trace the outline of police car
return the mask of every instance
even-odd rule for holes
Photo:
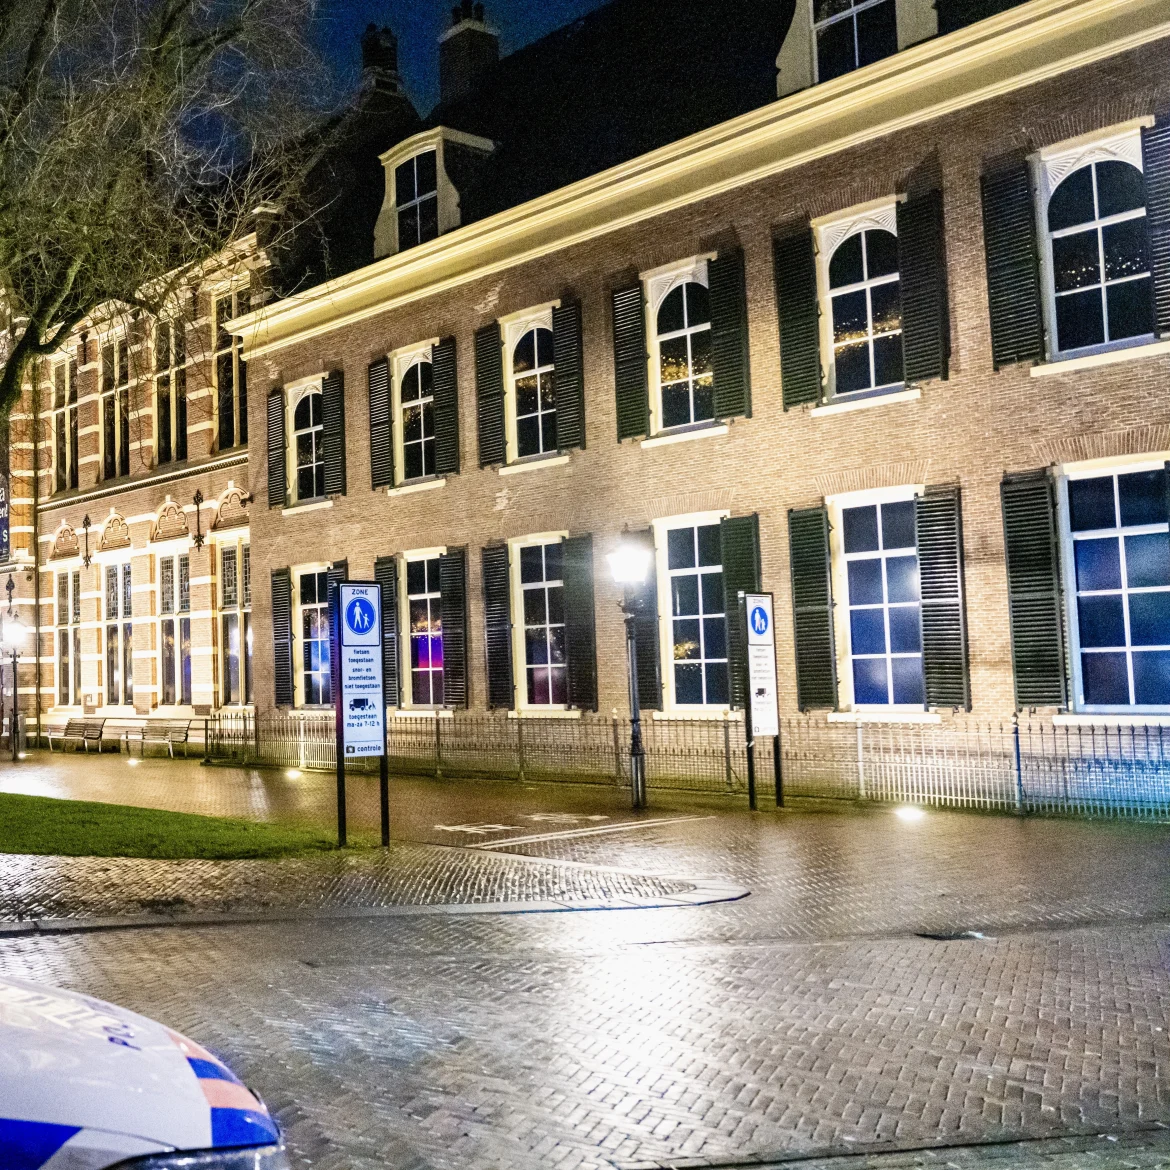
[[[289,1170],[279,1131],[266,1108],[220,1060],[193,1042],[146,1017],[86,996],[0,976],[0,1166],[5,1170],[202,1170]]]

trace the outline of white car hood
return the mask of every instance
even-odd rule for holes
[[[202,1149],[278,1142],[279,1132],[262,1104],[216,1058],[192,1042],[153,1021],[122,1008],[78,994],[0,977],[0,1166],[51,1168],[55,1165],[105,1166],[125,1157],[167,1149]],[[82,1147],[95,1149],[94,1158],[64,1157],[70,1147],[80,1156]],[[104,1161],[97,1152],[104,1146],[111,1149]]]

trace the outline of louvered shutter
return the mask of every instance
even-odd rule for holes
[[[448,707],[466,707],[469,702],[467,668],[467,556],[465,548],[449,549],[440,559],[440,612],[441,616],[444,686],[444,704]]]
[[[916,499],[916,527],[921,589],[921,625],[926,707],[970,710],[970,695],[965,608],[960,490],[956,484],[927,488],[925,494]]]
[[[349,577],[347,560],[334,561],[327,571],[327,579],[328,595],[331,600],[337,584],[348,581]]]
[[[625,538],[633,542],[643,543],[651,552],[650,569],[646,580],[640,588],[634,591],[632,599],[635,607],[636,651],[637,651],[635,669],[640,707],[648,710],[661,710],[663,706],[663,694],[661,668],[657,576],[653,531],[648,529],[640,532],[628,533]]]
[[[435,466],[437,475],[457,474],[460,470],[460,445],[456,346],[454,338],[446,338],[432,349],[433,403],[435,434]]]
[[[905,382],[912,383],[947,377],[950,345],[949,309],[945,264],[942,194],[936,190],[896,205]]]
[[[1170,117],[1161,117],[1154,126],[1142,130],[1142,148],[1146,195],[1147,227],[1149,238],[1155,329],[1160,336],[1170,335]]]
[[[775,239],[772,244],[780,333],[782,396],[785,411],[795,405],[820,402],[822,395],[819,311],[817,293],[815,245],[811,227],[803,226],[798,230]]]
[[[479,457],[480,467],[505,463],[507,454],[504,406],[503,357],[499,323],[493,323],[475,332],[475,353]]]
[[[723,519],[720,528],[728,647],[731,705],[734,709],[744,709],[747,701],[747,656],[746,633],[740,620],[739,593],[755,593],[761,589],[761,564],[758,515]]]
[[[837,709],[837,682],[830,569],[829,531],[828,515],[824,508],[791,510],[788,517],[794,616],[794,644],[796,664],[798,706],[803,711],[815,708]]]
[[[274,702],[277,707],[292,707],[295,701],[294,694],[293,665],[291,575],[290,570],[286,568],[272,571],[271,580],[273,635],[274,643]]]
[[[1021,160],[985,173],[981,179],[982,207],[993,359],[995,368],[1017,362],[1043,359],[1044,354],[1044,333],[1041,306],[1036,224],[1030,179],[1026,162]]]
[[[368,371],[371,476],[373,488],[390,487],[394,485],[394,463],[389,364],[388,358],[380,358],[369,364]]]
[[[485,616],[485,640],[489,709],[512,708],[514,703],[512,652],[511,641],[512,628],[510,598],[509,556],[507,545],[485,547],[482,551],[482,562]]]
[[[598,705],[595,618],[593,541],[591,534],[563,541],[563,597],[568,659],[567,670],[569,706],[580,710],[596,712]]]
[[[1047,470],[1007,476],[1001,484],[1011,641],[1017,709],[1067,705],[1067,688],[1059,561],[1053,485]]]
[[[649,430],[649,406],[648,361],[644,296],[642,284],[638,283],[613,292],[613,321],[615,368],[615,385],[618,439],[647,436]]]
[[[346,495],[346,463],[344,385],[344,374],[337,370],[324,378],[322,390],[322,419],[323,423],[325,492],[327,496]]]
[[[285,399],[283,388],[270,392],[267,402],[268,459],[268,500],[270,508],[285,508],[287,501],[286,446]]]
[[[586,447],[585,422],[582,316],[580,303],[568,303],[554,309],[552,314],[554,341],[556,432],[558,449],[562,451]]]
[[[717,259],[707,264],[712,324],[711,332],[714,385],[713,391],[715,416],[720,419],[751,416],[751,386],[745,273],[743,251],[736,249],[719,255]]]
[[[374,579],[382,588],[383,671],[385,704],[389,707],[397,707],[401,704],[400,687],[398,594],[398,560],[395,556],[379,557],[375,562]]]

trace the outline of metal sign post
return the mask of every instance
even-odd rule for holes
[[[777,806],[783,804],[779,728],[773,594],[745,594],[743,606],[746,618],[748,690],[749,749],[754,757],[754,740],[759,737],[773,738]],[[754,759],[750,759],[750,778],[754,781]],[[753,783],[752,804],[755,808]]]
[[[380,757],[382,762],[382,814],[383,844],[388,844],[388,784],[386,778],[385,736],[385,714],[382,642],[382,596],[380,584],[371,582],[344,582],[337,585],[330,600],[331,628],[333,635],[337,746],[338,822],[339,848],[346,846],[346,808],[344,767],[346,759]]]

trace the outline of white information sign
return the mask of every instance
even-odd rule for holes
[[[339,609],[341,632],[340,661],[342,720],[346,757],[381,757],[385,749],[385,714],[383,684],[381,589],[377,584],[341,583]]]
[[[772,594],[746,594],[745,598],[747,622],[747,643],[749,686],[749,702],[753,733],[753,738],[772,737],[779,735],[773,600]]]

